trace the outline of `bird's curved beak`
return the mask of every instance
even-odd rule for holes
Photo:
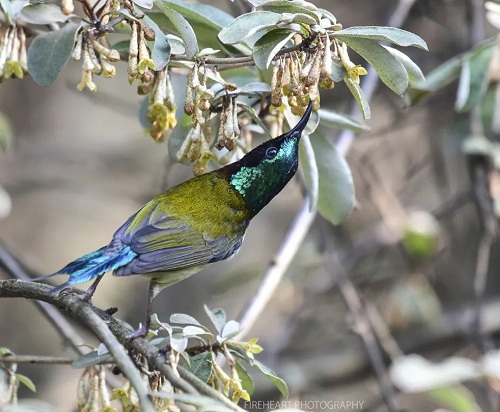
[[[312,107],[313,103],[311,100],[308,105],[304,114],[300,120],[288,133],[291,134],[298,132],[299,134],[300,135],[306,126],[309,120],[312,111]]]

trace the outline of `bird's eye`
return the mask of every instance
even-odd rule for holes
[[[276,147],[270,147],[266,150],[266,154],[265,152],[267,158],[271,159],[275,157],[278,151]]]

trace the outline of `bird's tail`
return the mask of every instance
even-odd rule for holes
[[[58,275],[65,274],[69,275],[68,281],[54,289],[54,292],[61,290],[68,286],[86,282],[104,274],[108,271],[116,269],[127,264],[135,258],[137,254],[131,250],[129,246],[127,246],[112,254],[106,254],[107,247],[103,247],[95,251],[81,257],[70,263],[60,270],[52,274],[33,279],[35,281],[40,281]]]

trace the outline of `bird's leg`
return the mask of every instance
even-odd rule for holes
[[[82,296],[81,298],[83,301],[91,303],[91,299],[100,281],[102,280],[103,276],[98,276],[86,291],[79,289],[78,288],[69,286],[64,288],[58,293],[72,293],[77,294]]]
[[[100,281],[102,280],[103,276],[98,276],[83,295],[82,300],[84,300],[86,302],[91,302],[91,299]]]
[[[126,338],[131,340],[137,337],[146,337],[149,330],[150,326],[152,311],[152,304],[154,296],[154,288],[152,280],[149,285],[148,300],[146,313],[146,317],[142,326],[137,330],[127,335]]]

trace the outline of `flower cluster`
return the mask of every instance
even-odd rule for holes
[[[325,33],[317,36],[314,40],[304,42],[304,45],[299,52],[293,52],[285,56],[280,57],[273,69],[271,88],[271,102],[274,107],[278,108],[282,106],[284,98],[286,95],[288,104],[294,114],[299,116],[303,114],[308,103],[312,99],[314,111],[319,108],[320,102],[319,87],[331,89],[335,86],[332,77],[332,61],[336,60],[343,65],[349,78],[359,84],[359,76],[367,73],[363,67],[354,65],[349,58],[345,44],[336,41],[332,42],[326,30]]]
[[[152,126],[148,131],[155,141],[163,141],[176,125],[176,106],[171,82],[167,67],[159,72],[153,72],[153,80],[150,87],[148,112],[147,117]]]
[[[28,73],[26,43],[26,36],[23,28],[18,26],[0,26],[0,82],[6,79],[13,77],[22,78]]]

